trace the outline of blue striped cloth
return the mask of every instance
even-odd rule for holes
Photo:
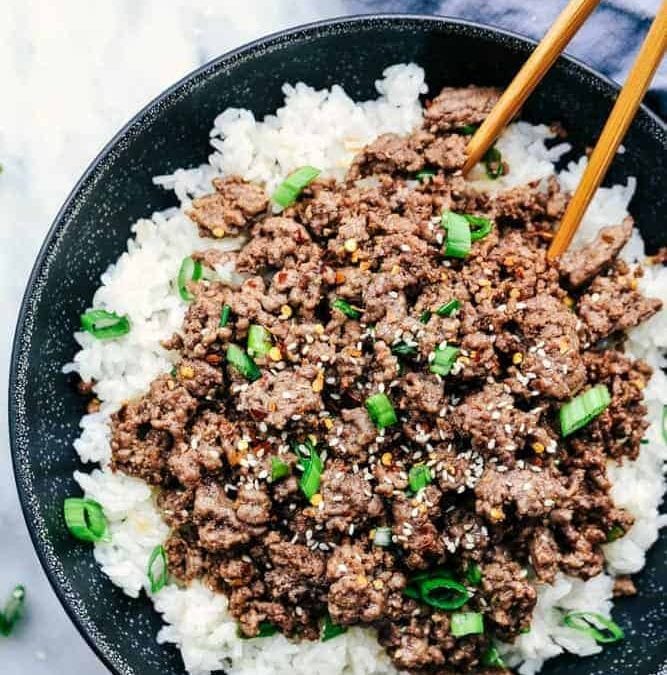
[[[661,0],[604,0],[596,10],[570,44],[567,51],[618,82],[623,82],[654,16]],[[445,15],[494,25],[538,39],[543,35],[567,2],[565,0],[363,0],[346,0],[345,5],[350,12],[397,12]],[[654,80],[645,102],[663,117],[667,114],[667,66],[664,62]]]

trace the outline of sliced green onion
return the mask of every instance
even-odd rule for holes
[[[528,626],[520,629],[519,632],[521,634],[527,634],[531,632],[531,627],[530,625]]]
[[[290,470],[289,465],[281,460],[277,457],[273,456],[271,459],[271,480],[274,482],[278,481],[286,477],[290,474]]]
[[[228,324],[231,312],[231,307],[227,303],[222,307],[219,324],[219,327],[224,327]]]
[[[562,406],[559,412],[559,416],[562,436],[566,437],[585,426],[604,411],[608,407],[611,402],[611,396],[606,386],[602,384],[599,384],[576,397]]]
[[[487,649],[482,656],[481,661],[482,665],[488,667],[493,667],[504,668],[505,664],[496,646],[492,644]]]
[[[436,314],[439,316],[449,317],[457,310],[461,307],[460,301],[456,299],[453,299],[442,305],[436,310]]]
[[[391,545],[392,541],[392,531],[391,527],[378,527],[375,531],[374,535],[373,540],[374,545],[380,547],[387,547]]]
[[[573,611],[565,615],[562,621],[564,625],[568,627],[588,635],[600,644],[607,644],[616,642],[624,638],[624,631],[611,619],[599,613],[582,611]]]
[[[105,310],[98,309],[96,310],[90,310],[80,316],[81,328],[89,333],[98,339],[112,339],[117,338],[130,332],[130,323],[127,316],[120,316],[114,312],[109,312]]]
[[[177,279],[177,286],[181,297],[185,302],[190,302],[194,299],[194,295],[188,289],[187,284],[192,281],[198,281],[202,276],[202,266],[200,261],[194,261],[191,257],[187,257],[182,260]]]
[[[473,135],[480,126],[476,124],[467,124],[469,125],[464,125],[456,130],[459,134],[464,135]]]
[[[79,540],[90,542],[97,542],[102,540],[105,536],[107,532],[107,521],[101,505],[97,502],[90,499],[76,498],[67,498],[64,502],[64,516],[65,522],[71,534]]]
[[[458,637],[474,634],[484,634],[484,623],[482,614],[475,612],[463,612],[461,613],[453,613],[451,616],[450,631],[453,636]]]
[[[335,624],[332,621],[330,615],[327,614],[323,626],[321,636],[321,641],[324,642],[335,638],[347,632],[347,627]]]
[[[156,593],[166,586],[169,577],[168,572],[168,567],[166,551],[162,545],[157,545],[153,550],[148,561],[147,574],[150,584],[151,593]]]
[[[294,203],[305,187],[309,184],[320,174],[320,170],[310,166],[303,166],[288,175],[282,183],[277,187],[272,196],[273,201],[283,208],[287,207]]]
[[[471,226],[471,240],[474,242],[482,239],[490,233],[493,227],[492,221],[487,218],[466,214],[464,216]]]
[[[450,346],[445,346],[444,348],[438,347],[435,350],[433,359],[430,363],[429,368],[430,372],[443,376],[448,375],[450,372],[459,354],[459,348]]]
[[[650,442],[648,438],[644,438],[640,440],[640,444],[645,445],[650,443],[648,442]]]
[[[2,613],[0,613],[0,635],[9,636],[15,625],[19,620],[23,612],[25,601],[25,588],[21,585],[17,585],[10,595],[8,600],[5,605]]]
[[[430,319],[433,313],[429,310],[424,310],[421,314],[419,319],[421,323],[426,324]]]
[[[374,424],[380,429],[395,425],[398,421],[396,413],[390,400],[385,393],[379,392],[366,399],[365,405],[369,415]]]
[[[421,599],[427,604],[433,607],[444,610],[453,610],[461,607],[469,600],[469,593],[463,585],[452,579],[441,577],[426,579],[419,584]]]
[[[418,492],[432,482],[432,474],[430,468],[423,464],[417,464],[411,468],[408,475],[409,485],[411,490],[416,493]]]
[[[418,352],[416,345],[409,345],[402,341],[392,345],[391,350],[394,355],[399,356],[409,357],[416,356]]]
[[[260,325],[253,324],[248,328],[247,347],[247,354],[252,357],[259,356],[266,356],[272,347],[271,334],[267,329]]]
[[[433,570],[422,572],[415,575],[410,578],[407,585],[403,590],[403,594],[413,599],[421,600],[420,584],[426,580],[439,578],[452,579],[453,575],[451,571],[441,567]]]
[[[291,441],[289,442],[294,452],[299,458],[299,463],[304,467],[306,462],[310,460],[311,455],[315,450],[316,444],[314,444],[310,438],[306,438],[303,442]]]
[[[625,535],[625,530],[618,525],[614,525],[609,531],[605,540],[610,543],[617,540]]]
[[[264,638],[272,636],[279,632],[279,630],[276,626],[271,623],[267,621],[261,621],[258,626],[259,630],[257,635],[253,636],[249,636],[244,633],[239,627],[237,630],[237,634],[239,638],[244,639],[249,639]]]
[[[477,564],[473,563],[468,566],[466,573],[466,579],[469,584],[475,586],[479,585],[481,582],[483,577],[482,572],[480,568]]]
[[[493,145],[485,154],[482,161],[484,161],[487,177],[494,180],[503,175],[504,169],[501,152]]]
[[[429,169],[425,169],[418,171],[415,175],[415,177],[418,181],[423,182],[427,179],[432,177],[436,175],[436,171]]]
[[[449,211],[444,211],[441,217],[441,226],[446,229],[445,256],[459,258],[465,258],[470,251],[472,241],[471,236],[470,225],[467,219],[462,215]]]
[[[229,344],[226,353],[226,358],[227,362],[249,381],[253,382],[261,377],[261,371],[253,360],[248,354],[235,344]]]
[[[663,441],[667,445],[667,405],[663,405],[662,420],[661,428]]]
[[[331,307],[341,312],[349,318],[355,319],[359,319],[362,315],[362,311],[361,309],[350,304],[346,301],[342,299],[338,298],[331,303]]]
[[[304,470],[299,483],[300,488],[305,497],[310,500],[319,490],[323,465],[322,459],[315,449],[311,445],[310,450],[310,457],[306,460],[302,460],[302,464]]]

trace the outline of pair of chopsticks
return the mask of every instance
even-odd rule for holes
[[[667,0],[664,0],[652,24],[638,55],[593,151],[581,180],[568,205],[565,213],[548,251],[548,257],[552,259],[559,257],[568,247],[596,191],[600,185],[636,112],[667,47]],[[487,118],[478,129],[467,146],[467,159],[463,170],[465,174],[484,156],[505,127],[518,112],[528,97],[581,26],[598,4],[600,0],[571,0],[502,95]]]

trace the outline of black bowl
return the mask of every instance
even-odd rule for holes
[[[116,674],[165,675],[184,672],[177,650],[154,642],[161,621],[145,598],[134,601],[124,596],[96,567],[90,547],[75,544],[67,533],[60,513],[64,497],[79,492],[71,473],[81,467],[72,448],[84,406],[60,371],[77,349],[72,337],[81,311],[88,306],[102,271],[123,252],[133,220],[174,204],[174,196],[153,185],[150,177],[204,161],[209,153],[208,132],[217,113],[229,106],[250,108],[259,116],[274,111],[282,100],[280,84],[302,80],[319,88],[341,83],[353,98],[375,97],[373,83],[386,65],[413,60],[425,67],[431,92],[447,84],[507,84],[533,47],[533,42],[506,32],[469,23],[440,18],[390,15],[328,21],[267,37],[211,62],[169,89],[128,123],[88,168],[59,213],[39,254],[27,288],[17,327],[10,377],[10,426],[16,480],[30,534],[49,579],[72,620],[103,661]],[[619,602],[615,617],[627,630],[627,640],[589,659],[561,658],[546,665],[544,674],[565,673],[657,674],[666,657],[663,590],[665,538],[650,551],[647,567],[639,578],[639,596]],[[580,151],[595,140],[617,93],[616,85],[571,59],[561,58],[529,101],[523,116],[530,121],[561,121],[571,132],[570,139]],[[650,247],[667,244],[667,234],[660,224],[667,208],[665,183],[666,139],[665,125],[645,108],[640,111],[626,139],[627,152],[617,157],[608,180],[616,183],[634,174],[640,182],[631,209]]]

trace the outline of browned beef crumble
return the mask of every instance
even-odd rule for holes
[[[323,616],[340,625],[372,625],[398,668],[421,673],[504,672],[483,667],[480,659],[494,637],[510,641],[529,627],[537,596],[532,581],[550,582],[560,570],[587,579],[603,570],[602,545],[613,528],[629,529],[633,518],[613,504],[605,466],[607,459],[635,458],[646,426],[642,392],[651,368],[599,342],[648,318],[661,305],[637,292],[637,272],[615,258],[632,230],[630,221],[603,229],[591,247],[565,256],[559,266],[546,260],[546,248],[567,201],[554,181],[493,193],[476,192],[461,176],[465,142],[461,127],[480,123],[499,95],[493,88],[445,89],[427,108],[423,127],[407,138],[385,133],[356,157],[345,182],[321,180],[309,185],[297,203],[278,216],[267,214],[268,197],[260,187],[234,177],[214,181],[215,193],[195,200],[190,215],[206,237],[246,231],[250,240],[238,254],[204,250],[196,256],[206,265],[232,260],[247,279],[236,289],[215,281],[199,281],[180,333],[164,344],[181,355],[174,373],[157,378],[146,395],[128,403],[113,417],[113,467],[160,488],[158,503],[172,530],[166,546],[170,571],[184,582],[198,577],[227,595],[242,633],[254,637],[266,621],[294,639],[318,639]],[[474,563],[483,575],[462,610],[484,613],[485,635],[452,636],[450,615],[403,594],[413,574],[443,565],[461,579]],[[446,209],[486,216],[494,220],[494,229],[462,260],[443,258],[439,215]],[[613,397],[610,407],[587,427],[562,440],[556,413],[563,403],[597,382],[606,384]],[[275,348],[257,361],[262,377],[251,384],[224,361],[229,343],[244,344],[251,323],[270,330]],[[300,466],[293,446],[311,440],[326,455],[318,493],[308,502],[299,487]],[[370,420],[363,402],[380,390],[388,394],[398,414],[398,424],[379,431]],[[433,352],[443,341],[460,347],[460,355],[446,378],[428,372]],[[433,482],[416,494],[408,492],[408,471],[419,462],[430,466]],[[342,298],[363,311],[359,321],[330,308],[333,298]],[[391,526],[394,540],[387,549],[373,545],[374,530]],[[462,307],[450,317],[439,316],[434,310],[455,297]],[[289,476],[272,481],[272,459],[287,464]],[[425,167],[437,170],[432,179],[416,184],[413,173]],[[230,323],[218,326],[223,304],[231,307]],[[632,581],[620,579],[616,592],[633,593]],[[413,347],[409,356],[393,353],[398,345]]]

